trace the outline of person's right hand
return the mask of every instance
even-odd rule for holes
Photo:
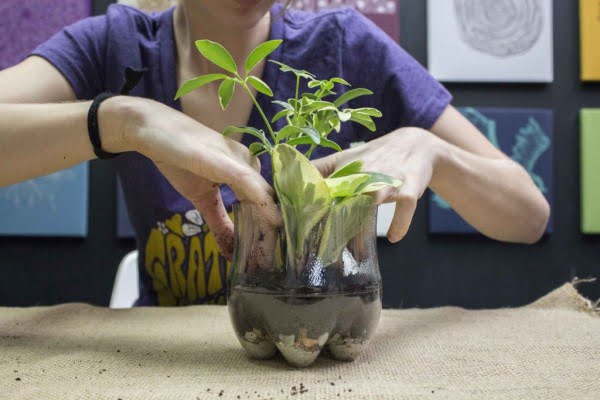
[[[158,102],[140,98],[118,96],[105,101],[100,108],[99,121],[103,149],[110,152],[137,151],[152,160],[177,191],[194,205],[211,229],[224,256],[230,260],[233,248],[233,224],[228,216],[220,195],[219,184],[228,184],[241,202],[255,203],[265,210],[264,216],[275,224],[277,219],[277,208],[273,200],[273,190],[260,174],[260,164],[258,159],[252,156],[245,146],[220,134],[180,112]]]

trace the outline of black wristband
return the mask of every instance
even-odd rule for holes
[[[88,132],[90,141],[93,147],[94,152],[99,159],[110,159],[122,154],[120,153],[111,153],[103,150],[99,132],[98,111],[101,103],[106,100],[117,95],[117,94],[106,92],[97,96],[93,101],[88,113]],[[127,67],[124,72],[124,80],[125,80],[120,92],[121,95],[128,95],[131,90],[135,88],[147,70],[145,69],[136,69],[129,67]]]
[[[116,96],[116,94],[110,93],[102,93],[94,99],[88,113],[88,132],[90,141],[93,147],[94,152],[99,159],[110,159],[119,155],[121,153],[111,153],[103,150],[99,132],[98,111],[101,103],[110,98]]]

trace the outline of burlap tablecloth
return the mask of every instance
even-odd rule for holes
[[[221,306],[197,306],[177,309],[151,308],[112,310],[80,304],[33,308],[0,308],[0,398],[5,399],[263,399],[356,399],[447,398],[600,399],[600,319],[590,302],[580,297],[572,285],[568,284],[524,308],[474,311],[448,307],[433,309],[384,310],[377,333],[368,351],[352,364],[322,359],[309,369],[295,369],[287,366],[281,358],[267,361],[254,361],[246,358],[231,329],[226,308]]]

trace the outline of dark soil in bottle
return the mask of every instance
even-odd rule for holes
[[[251,287],[238,285],[230,289],[230,296],[228,301],[230,317],[239,340],[251,356],[257,358],[269,358],[276,354],[277,348],[291,365],[302,366],[310,365],[324,348],[328,348],[333,358],[352,361],[362,350],[372,336],[378,323],[381,307],[381,295],[379,286],[366,277],[354,274],[348,278],[339,276],[332,280],[326,279],[321,286],[305,286],[284,290],[279,288]]]

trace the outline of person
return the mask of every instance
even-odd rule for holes
[[[319,78],[342,77],[356,87],[370,88],[375,94],[354,100],[351,107],[374,107],[383,111],[376,133],[367,132],[351,122],[330,137],[345,149],[337,153],[319,147],[313,154],[314,163],[324,175],[354,159],[362,159],[365,170],[386,173],[405,182],[399,189],[378,192],[376,201],[398,203],[387,238],[394,243],[402,239],[408,231],[418,201],[428,187],[445,199],[459,214],[483,234],[500,241],[534,243],[542,236],[549,217],[549,205],[524,169],[498,150],[451,105],[451,94],[417,62],[369,20],[350,8],[311,13],[291,10],[273,0],[181,0],[174,8],[152,15],[122,5],[111,5],[106,15],[89,18],[69,26],[33,51],[22,63],[0,72],[0,133],[0,187],[40,176],[95,158],[88,134],[87,118],[92,98],[105,91],[117,93],[123,82],[123,71],[128,67],[148,70],[129,96],[114,96],[103,102],[98,111],[99,134],[103,151],[122,154],[115,158],[139,248],[140,294],[138,305],[177,305],[224,301],[226,276],[231,252],[233,226],[228,211],[235,200],[274,205],[269,161],[252,157],[247,149],[252,137],[225,137],[219,133],[228,125],[264,127],[249,97],[237,90],[227,111],[220,110],[216,85],[211,84],[174,101],[178,85],[200,74],[224,72],[200,56],[194,45],[196,39],[210,39],[228,48],[239,66],[254,47],[270,39],[283,39],[283,43],[269,58],[311,72]],[[270,62],[261,62],[254,71],[283,99],[293,97],[295,79]],[[269,97],[258,94],[258,102],[268,116],[276,111]],[[363,145],[350,147],[351,143],[362,141]]]

